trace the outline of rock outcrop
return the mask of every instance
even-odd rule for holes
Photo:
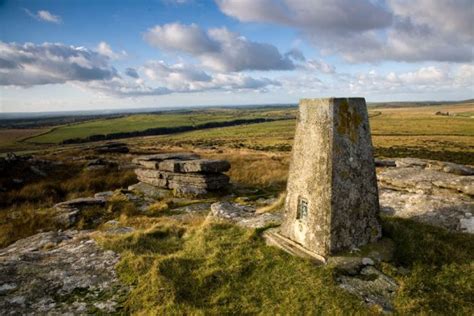
[[[241,205],[229,202],[216,202],[211,205],[211,210],[209,214],[209,219],[228,222],[236,224],[242,227],[253,228],[262,228],[271,225],[277,225],[281,224],[282,216],[281,212],[275,213],[256,213],[256,209],[253,207]]]
[[[66,314],[75,315],[81,315],[97,313],[101,314],[120,313],[121,305],[128,292],[128,288],[119,282],[114,268],[119,259],[117,254],[109,250],[101,249],[91,237],[89,231],[70,231],[40,233],[18,241],[6,248],[0,250],[0,314],[5,315],[31,315],[35,314],[62,315]]]
[[[473,171],[471,167],[451,163],[411,158],[395,159],[396,167],[390,167],[382,170],[378,173],[379,195],[382,214],[412,219],[420,222],[445,228],[452,231],[474,233],[474,203],[473,199],[474,193],[474,180]]]
[[[173,190],[176,195],[191,196],[201,196],[206,194],[211,191],[217,191],[226,187],[229,182],[229,176],[222,174],[230,169],[230,165],[227,161],[221,160],[216,160],[200,159],[197,155],[190,153],[169,153],[165,154],[149,155],[136,158],[132,161],[140,166],[135,172],[139,181],[160,188]]]
[[[92,149],[97,153],[128,153],[129,149],[125,143],[117,142],[109,142],[104,144],[96,146]]]
[[[106,199],[102,197],[96,198],[89,197],[85,198],[79,198],[59,203],[58,203],[53,207],[56,212],[56,214],[53,219],[59,225],[66,228],[70,228],[80,220],[81,214],[85,208],[96,207],[104,207],[106,203]]]

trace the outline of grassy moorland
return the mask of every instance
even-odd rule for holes
[[[142,131],[153,128],[165,128],[183,126],[198,126],[206,123],[215,122],[224,122],[237,119],[270,118],[281,117],[286,112],[279,109],[275,110],[246,110],[219,109],[215,110],[190,111],[183,113],[176,113],[144,114],[130,115],[118,118],[106,119],[102,119],[56,127],[49,132],[36,137],[30,138],[27,142],[36,143],[51,143],[56,144],[68,139],[79,138],[84,138],[93,135],[103,135],[117,133]]]
[[[122,257],[116,269],[121,280],[133,288],[123,302],[123,314],[269,314],[381,314],[379,309],[367,306],[357,298],[338,288],[336,279],[339,272],[328,266],[316,266],[311,262],[290,256],[274,248],[266,246],[261,236],[261,230],[248,230],[225,224],[217,224],[206,220],[205,214],[177,219],[174,209],[181,206],[164,199],[159,201],[146,213],[138,211],[118,194],[107,210],[91,209],[75,228],[97,228],[96,238],[102,246],[120,253]],[[401,219],[382,218],[385,236],[393,240],[395,252],[392,262],[380,264],[379,268],[396,280],[400,286],[394,298],[394,309],[401,314],[470,314],[474,307],[472,297],[474,269],[474,241],[471,235],[450,233],[440,229]],[[78,196],[91,196],[95,192],[123,187],[136,181],[130,172],[109,170],[87,171],[70,161],[69,157],[78,156],[78,151],[61,153],[64,164],[47,178],[40,178],[16,190],[2,193],[3,204],[0,213],[0,241],[4,246],[19,238],[54,228],[47,211],[53,203]],[[245,149],[227,149],[222,152],[206,149],[195,149],[197,153],[207,157],[230,159],[232,166],[229,176],[239,187],[248,189],[247,193],[237,192],[249,198],[274,196],[284,190],[288,166],[288,153],[256,151]],[[134,227],[136,231],[123,235],[103,234],[101,223],[111,219],[117,219],[121,225]],[[404,267],[405,272],[401,273],[399,267]]]
[[[369,111],[372,136],[376,155],[386,157],[415,157],[449,161],[467,164],[474,164],[474,119],[470,116],[474,108],[474,104],[460,105],[387,109],[385,108]],[[221,146],[229,148],[244,148],[275,152],[290,152],[294,134],[295,120],[286,120],[249,125],[219,128],[163,136],[149,137],[135,141],[143,145],[150,141],[155,144],[198,147]],[[444,116],[434,115],[438,111],[448,111],[456,116]]]
[[[312,262],[291,256],[274,248],[266,246],[261,236],[261,230],[246,230],[232,225],[211,223],[199,216],[186,220],[178,220],[167,217],[121,216],[119,221],[124,225],[136,227],[138,231],[122,236],[113,236],[97,233],[97,239],[104,247],[121,253],[121,260],[117,267],[119,276],[123,282],[132,286],[132,292],[124,299],[124,313],[154,315],[214,314],[311,315],[327,314],[336,315],[380,315],[382,310],[367,306],[358,299],[337,287],[336,278],[338,272],[329,266],[316,266]],[[474,309],[472,294],[474,279],[474,241],[472,235],[448,233],[444,230],[416,223],[409,220],[383,218],[384,235],[393,240],[395,251],[393,260],[389,263],[382,263],[379,268],[395,279],[400,286],[394,298],[394,307],[396,314],[447,315],[469,315]],[[399,273],[401,266],[408,272]]]
[[[118,193],[107,210],[91,209],[75,227],[98,229],[94,236],[102,246],[122,254],[117,269],[120,279],[131,287],[131,292],[123,300],[123,314],[162,315],[240,314],[293,315],[307,314],[368,315],[382,313],[378,308],[367,306],[357,298],[340,289],[336,281],[339,272],[328,266],[316,266],[311,262],[290,256],[265,244],[261,236],[262,230],[241,229],[232,225],[209,222],[203,214],[177,219],[175,208],[182,206],[166,199],[159,200],[146,212],[138,211]],[[376,264],[378,268],[395,279],[399,285],[393,301],[395,314],[448,315],[471,315],[474,310],[474,264],[474,240],[472,235],[454,233],[408,220],[382,217],[384,236],[393,240],[394,252],[392,261]],[[238,189],[234,194],[250,199],[282,195],[285,189],[295,120],[285,120],[258,124],[202,130],[171,135],[131,138],[126,140],[133,154],[191,150],[205,157],[229,160],[232,166],[229,176]],[[0,247],[40,231],[55,229],[48,210],[54,203],[80,196],[92,196],[95,192],[125,188],[136,180],[132,172],[116,170],[88,171],[70,158],[90,154],[80,147],[57,147],[60,151],[43,154],[41,158],[62,161],[45,177],[40,177],[0,194]],[[474,164],[474,137],[473,110],[471,106],[441,106],[417,108],[382,108],[371,111],[371,127],[377,155],[390,157],[401,156],[419,157]],[[119,221],[121,225],[135,227],[135,232],[122,235],[102,234],[103,223],[111,218]],[[457,116],[437,116],[436,111],[449,111]]]

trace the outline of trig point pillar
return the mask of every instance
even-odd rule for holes
[[[381,227],[378,219],[379,207],[377,185],[366,102],[364,98],[330,98],[328,99],[304,99],[300,101],[298,118],[291,160],[283,223],[278,234],[284,239],[294,242],[305,250],[324,259],[338,251],[355,248],[376,240],[381,236]]]

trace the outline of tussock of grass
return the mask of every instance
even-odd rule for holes
[[[286,192],[283,192],[279,194],[276,200],[273,204],[262,207],[257,209],[257,213],[264,213],[277,211],[282,209],[284,206],[286,196]]]
[[[153,215],[154,214],[159,214],[169,210],[170,208],[170,204],[164,201],[159,201],[150,205],[147,210],[148,213]]]
[[[51,215],[48,210],[35,208],[33,205],[25,204],[20,207],[13,207],[11,213],[1,212],[0,210],[0,248],[4,247],[17,240],[34,234],[40,231],[46,231],[54,228],[54,223],[52,222]]]

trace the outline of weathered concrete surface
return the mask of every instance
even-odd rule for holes
[[[195,160],[166,160],[159,163],[158,169],[165,171],[181,173],[219,173],[229,171],[230,167],[229,161],[221,160],[197,159]]]
[[[300,244],[311,251],[325,257],[340,250],[354,248],[376,240],[381,236],[381,227],[378,220],[378,195],[367,110],[364,98],[340,99],[301,100],[287,188],[284,218],[281,228],[282,235]],[[307,214],[298,214],[298,205],[307,205]]]
[[[57,233],[51,232],[37,234],[20,240],[6,248],[0,250],[0,315],[62,315],[66,314],[75,315],[82,315],[94,313],[108,314],[121,311],[121,304],[129,289],[118,281],[114,268],[120,257],[113,252],[104,250],[98,247],[88,231],[65,231]]]

